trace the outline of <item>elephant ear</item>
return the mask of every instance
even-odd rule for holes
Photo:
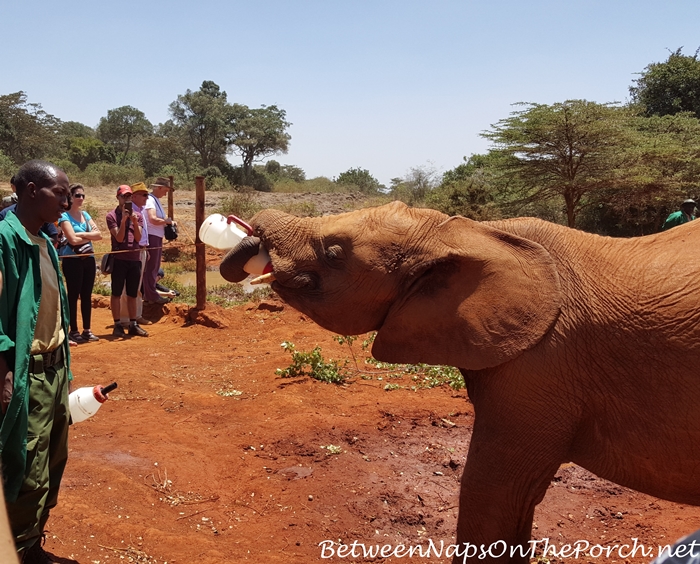
[[[464,218],[451,218],[437,228],[434,241],[429,241],[433,258],[416,269],[407,283],[407,292],[393,304],[375,339],[372,352],[376,359],[390,362],[443,364],[471,370],[477,370],[497,366],[514,358],[536,344],[553,325],[559,315],[562,299],[559,277],[552,257],[542,246],[534,242]]]

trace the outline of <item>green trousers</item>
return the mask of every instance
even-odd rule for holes
[[[29,407],[26,463],[24,481],[16,501],[7,504],[8,515],[17,550],[21,552],[30,547],[40,540],[51,509],[56,505],[61,481],[67,461],[68,453],[69,408],[68,403],[68,373],[64,361],[45,369],[43,373],[29,374]]]

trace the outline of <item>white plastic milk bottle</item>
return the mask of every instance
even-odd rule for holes
[[[69,406],[72,423],[76,423],[84,421],[96,413],[104,402],[107,400],[107,394],[117,388],[117,383],[116,382],[104,387],[98,385],[93,387],[82,387],[72,392],[69,396]]]
[[[253,234],[253,228],[244,221],[233,215],[226,216],[216,213],[206,218],[199,229],[199,237],[206,244],[220,250],[229,250],[236,246],[244,238]],[[252,258],[243,266],[243,270],[251,274],[263,274],[271,271],[272,267],[269,255],[261,244],[258,254]],[[239,228],[236,224],[240,225],[245,231]]]

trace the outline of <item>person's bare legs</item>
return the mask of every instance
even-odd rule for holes
[[[112,313],[113,319],[115,320],[115,324],[119,324],[119,321],[121,317],[121,296],[116,296],[112,295],[110,301],[110,306]]]
[[[133,297],[127,296],[127,306],[129,314],[129,320],[133,320],[137,319],[137,298]]]

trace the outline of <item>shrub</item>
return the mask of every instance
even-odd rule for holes
[[[290,179],[282,179],[274,184],[273,191],[283,193],[335,193],[337,192],[344,193],[353,191],[346,186],[338,185],[331,180],[325,177],[317,177],[312,179],[300,182]]]
[[[1,150],[0,152],[0,178],[7,181],[17,172],[18,168],[9,156],[5,155]]]
[[[75,174],[73,180],[89,186],[108,186],[124,184],[132,184],[145,179],[145,174],[143,170],[140,166],[129,166],[100,162],[88,165],[83,173]]]
[[[218,212],[226,216],[231,215],[235,215],[240,218],[246,220],[250,218],[263,208],[255,201],[252,192],[235,192],[221,200]]]
[[[73,180],[82,173],[81,172],[78,166],[69,160],[67,159],[57,158],[59,159],[48,159],[53,163],[64,171],[72,183],[76,180]]]
[[[293,343],[286,341],[280,345],[292,355],[292,363],[285,369],[277,369],[275,373],[283,378],[289,378],[303,376],[309,376],[320,381],[331,383],[340,384],[344,382],[346,378],[345,367],[347,360],[341,367],[337,361],[330,360],[326,363],[321,353],[321,348],[317,346],[310,352],[305,352],[297,351]]]
[[[286,213],[300,217],[317,217],[321,215],[315,203],[311,201],[303,201],[299,202],[289,202],[285,204],[279,204],[275,206],[275,208]]]

